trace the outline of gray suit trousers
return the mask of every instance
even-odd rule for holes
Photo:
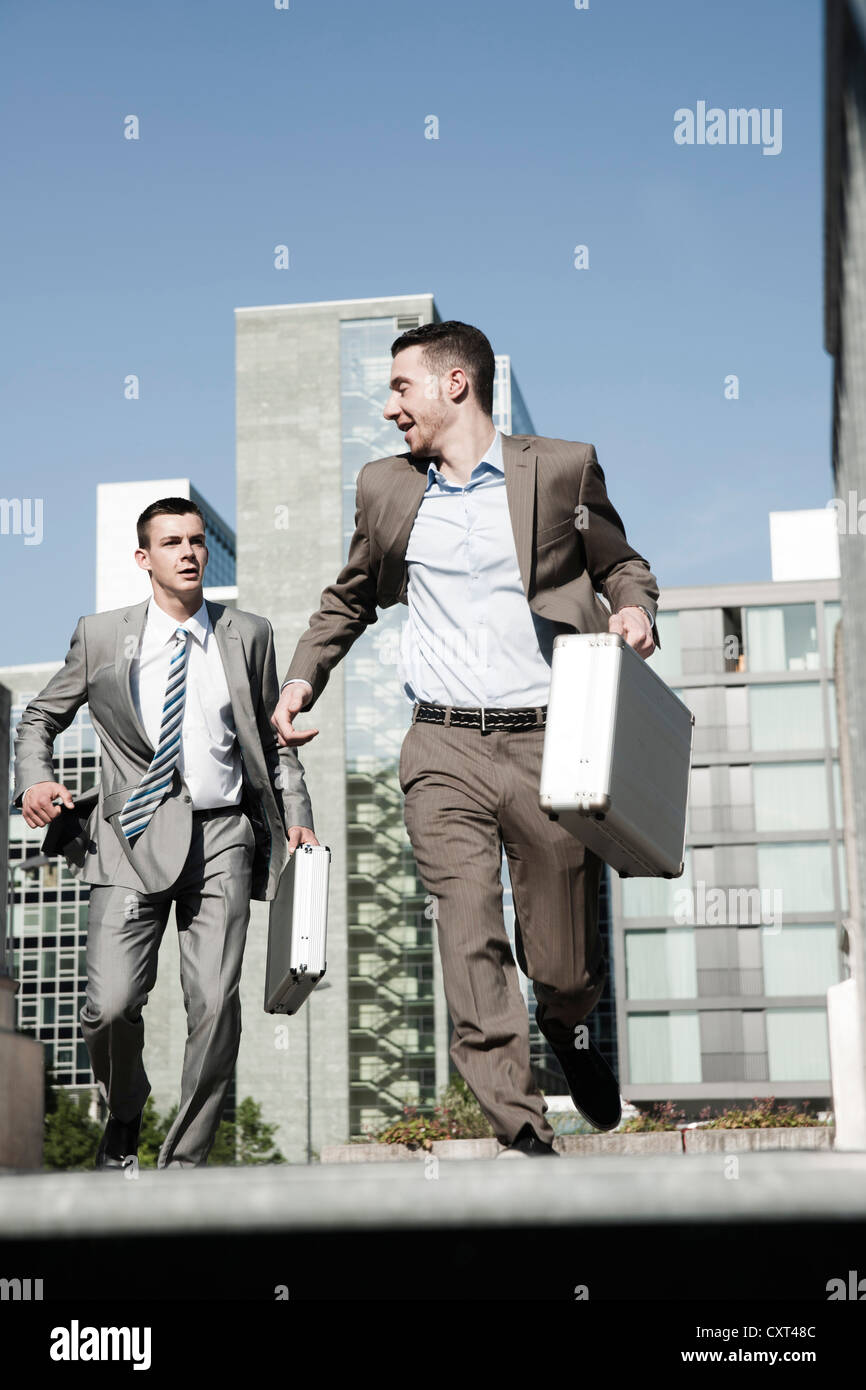
[[[545,1143],[555,1136],[545,1117],[547,1105],[532,1076],[529,1051],[529,1019],[504,923],[501,872],[504,845],[514,898],[517,962],[533,982],[536,999],[545,1007],[545,1024],[567,1039],[600,1000],[608,967],[599,930],[599,894],[602,860],[540,810],[538,794],[544,738],[544,727],[490,731],[414,721],[406,733],[401,750],[399,777],[405,797],[404,818],[422,882],[434,900],[444,988],[452,1023],[451,1057],[503,1144],[510,1144],[526,1122]]]
[[[186,1009],[188,1034],[182,1070],[180,1107],[159,1154],[158,1167],[204,1165],[213,1143],[237,1057],[241,1031],[239,983],[250,910],[251,872],[255,841],[252,823],[241,810],[208,818],[194,814],[190,850],[180,875],[168,889],[148,896],[125,887],[93,885],[90,892],[87,955],[87,993],[80,1019],[97,1085],[113,1116],[128,1122],[142,1109],[151,1089],[143,1065],[143,1008],[156,981],[158,952],[173,901],[179,934],[181,982]]]

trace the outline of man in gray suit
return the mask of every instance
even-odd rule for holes
[[[655,615],[659,589],[646,561],[628,544],[592,444],[498,433],[492,421],[495,356],[479,329],[454,321],[413,328],[392,343],[391,391],[384,414],[402,430],[410,452],[368,462],[358,474],[355,527],[346,566],[325,592],[292,659],[272,722],[287,747],[305,742],[319,731],[294,729],[293,718],[319,698],[332,669],[376,615],[376,609],[402,602],[410,608],[401,646],[401,681],[414,713],[401,750],[399,773],[408,830],[422,881],[434,899],[446,997],[453,1026],[451,1054],[509,1156],[554,1155],[546,1105],[530,1072],[527,1015],[503,921],[500,869],[504,844],[514,895],[517,960],[534,985],[537,1021],[563,1068],[574,1103],[598,1129],[613,1129],[622,1118],[618,1082],[594,1044],[578,1047],[575,1027],[595,1008],[603,989],[607,964],[598,930],[600,859],[540,811],[538,794],[553,638],[562,632],[617,632],[644,658],[658,645]]]
[[[71,872],[90,884],[86,1000],[79,1016],[97,1084],[110,1112],[97,1157],[97,1168],[121,1168],[137,1150],[142,1110],[151,1089],[143,1065],[143,1007],[156,979],[158,950],[173,902],[179,931],[182,984],[188,1023],[179,1109],[159,1154],[158,1167],[203,1166],[211,1149],[236,1060],[241,1030],[239,984],[251,899],[272,900],[285,861],[299,843],[318,844],[302,766],[292,748],[278,746],[268,718],[278,695],[272,625],[264,618],[203,599],[203,583],[208,557],[203,516],[188,498],[166,498],[149,505],[138,520],[137,564],[150,575],[153,596],[137,605],[79,618],[63,667],[26,708],[16,735],[14,801],[31,827],[50,826],[45,851],[63,850]],[[54,775],[52,743],[85,702],[102,747],[100,786],[76,802]]]

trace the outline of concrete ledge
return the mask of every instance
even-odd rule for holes
[[[562,1154],[604,1155],[608,1154],[631,1155],[682,1154],[683,1148],[680,1131],[649,1131],[651,1132],[599,1133],[587,1135],[560,1135],[555,1142],[555,1148]]]
[[[686,1154],[727,1152],[832,1149],[833,1128],[826,1126],[793,1126],[789,1127],[742,1129],[687,1129],[683,1131]]]
[[[131,1311],[124,1321],[142,1322],[149,1299],[207,1301],[215,1317],[217,1299],[273,1301],[285,1287],[293,1300],[439,1300],[574,1300],[577,1286],[588,1289],[595,1328],[603,1302],[708,1299],[707,1319],[728,1300],[827,1301],[829,1281],[860,1271],[866,1242],[866,1155],[815,1150],[742,1153],[734,1166],[719,1154],[622,1156],[564,1155],[555,1163],[479,1161],[288,1165],[143,1171],[133,1180],[119,1173],[37,1174],[0,1177],[0,1259],[4,1276],[43,1279],[46,1301],[67,1300],[77,1309],[83,1300],[121,1300]],[[657,1333],[660,1308],[645,1335]]]
[[[421,1148],[413,1149],[406,1145],[398,1144],[361,1143],[344,1145],[326,1146],[321,1151],[320,1160],[322,1164],[386,1162],[398,1160],[424,1158],[427,1151]]]
[[[690,1129],[671,1131],[625,1132],[559,1135],[554,1142],[554,1147],[560,1155],[578,1156],[686,1154],[832,1149],[833,1129],[829,1126],[798,1126],[731,1130],[721,1129]],[[501,1147],[495,1138],[434,1141],[430,1149],[375,1143],[332,1146],[322,1149],[321,1164],[391,1162],[397,1160],[424,1160],[429,1153],[442,1160],[495,1159]]]
[[[472,1139],[433,1141],[431,1149],[413,1148],[403,1144],[384,1144],[374,1143],[326,1146],[321,1153],[321,1163],[362,1163],[424,1158],[431,1154],[440,1159],[459,1160],[495,1158],[500,1148],[498,1141],[493,1137]]]
[[[349,1174],[341,1164],[325,1164],[140,1171],[136,1181],[114,1173],[38,1173],[0,1178],[0,1246],[14,1239],[122,1237],[126,1232],[149,1236],[215,1232],[362,1230],[392,1226],[435,1229],[464,1226],[586,1226],[679,1221],[830,1220],[846,1227],[858,1222],[866,1228],[866,1155],[815,1150],[747,1153],[740,1158],[738,1181],[729,1180],[715,1154],[624,1156],[564,1155],[557,1163],[481,1161],[470,1163],[395,1162],[385,1174],[383,1163],[361,1163]]]
[[[432,1148],[433,1155],[441,1159],[454,1159],[458,1160],[495,1158],[501,1146],[495,1137],[483,1138],[434,1141]]]

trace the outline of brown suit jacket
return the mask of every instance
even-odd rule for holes
[[[613,610],[641,604],[655,616],[659,589],[647,562],[627,542],[622,521],[607,496],[604,476],[593,445],[537,436],[503,435],[503,462],[507,497],[521,578],[531,610],[576,632],[607,632],[610,614],[596,594],[603,591]],[[367,462],[357,478],[355,526],[347,562],[334,583],[323,590],[321,601],[298,645],[283,681],[301,677],[312,684],[311,708],[324,688],[331,671],[366,627],[376,621],[376,609],[408,602],[408,568],[405,557],[412,526],[426,488],[428,459],[415,459],[409,452]],[[655,621],[652,636],[660,648]]]

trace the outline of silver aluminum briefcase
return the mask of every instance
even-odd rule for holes
[[[329,847],[303,844],[297,847],[289,858],[281,874],[276,895],[270,904],[264,1009],[270,1013],[294,1014],[319,982],[326,971],[326,946],[330,851]]]
[[[682,875],[694,716],[652,668],[616,633],[560,635],[554,641],[540,787],[540,807],[623,876],[678,877]]]

